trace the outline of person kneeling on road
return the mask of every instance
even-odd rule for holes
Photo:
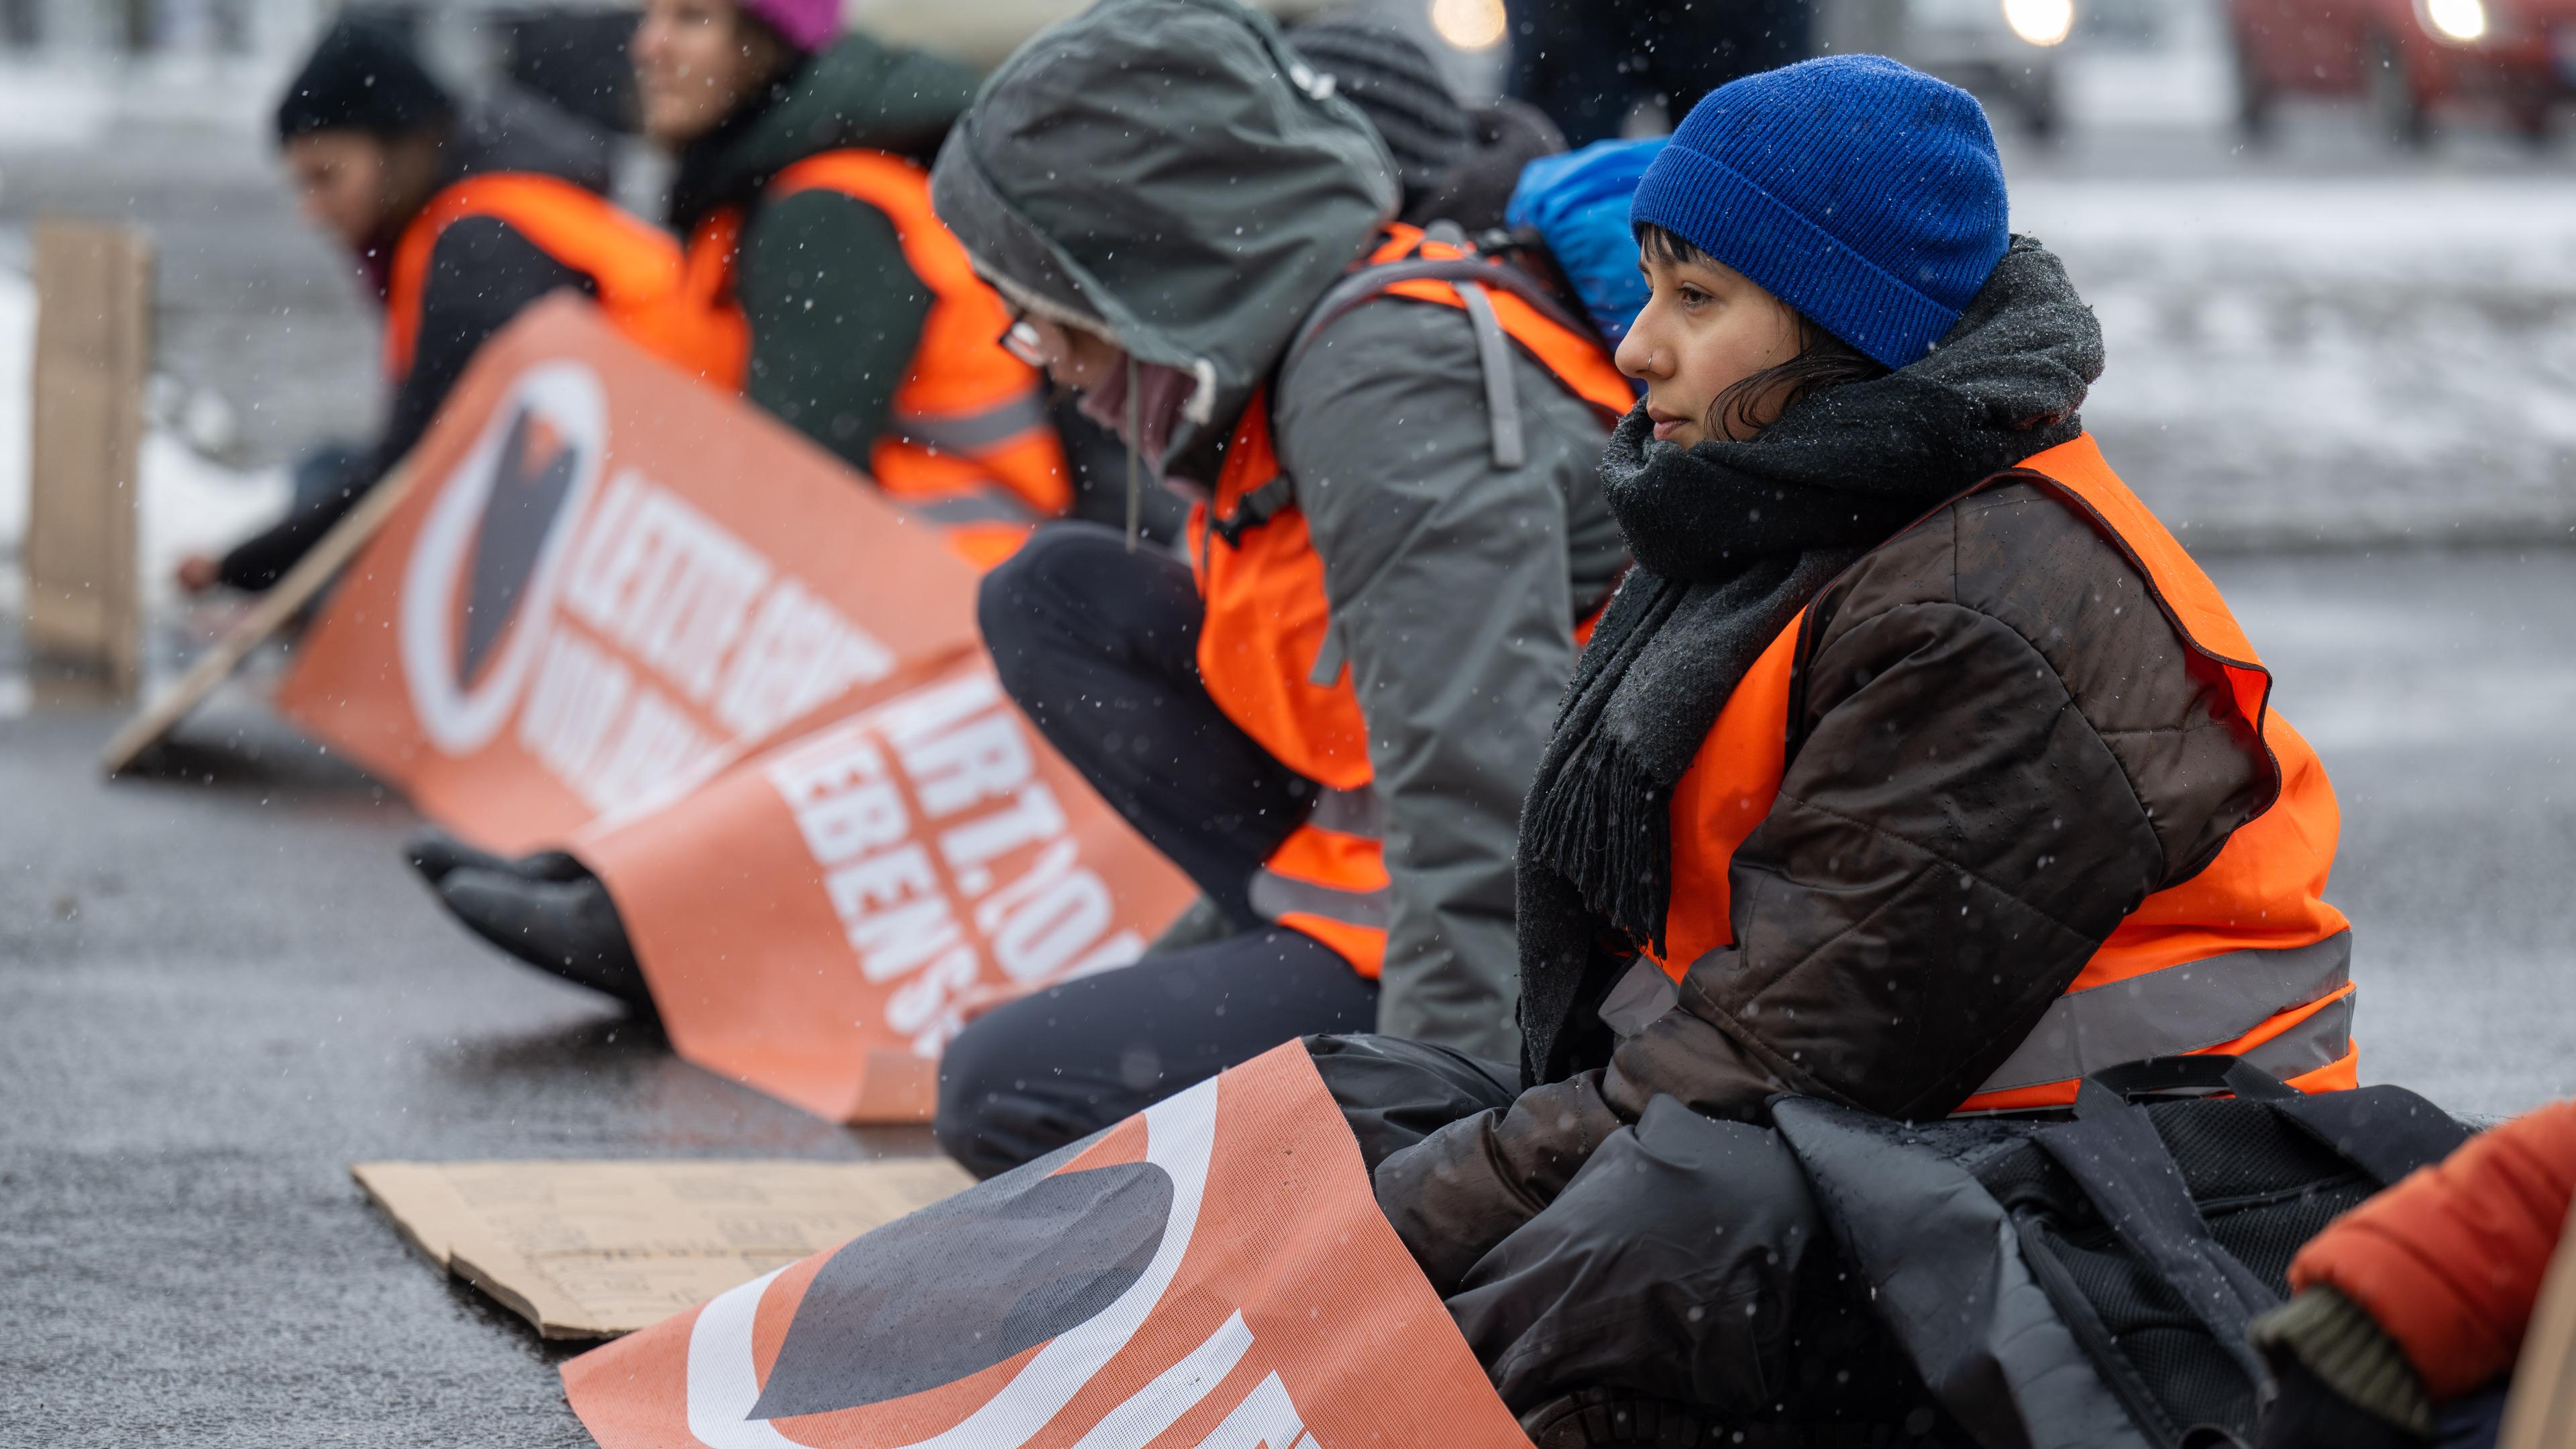
[[[1986,118],[1968,94],[1881,57],[1834,57],[1735,81],[1705,99],[1650,166],[1632,205],[1651,295],[1617,353],[1647,396],[1618,426],[1601,468],[1608,499],[1637,562],[1586,648],[1520,819],[1520,1068],[1384,1038],[1318,1038],[1309,1047],[1362,1141],[1380,1204],[1543,1449],[1582,1444],[1696,1442],[1757,1425],[1914,1410],[1832,1377],[1868,1360],[1820,1348],[1870,1311],[1842,1300],[1798,1178],[1765,1125],[1775,1095],[1797,1093],[1903,1120],[2064,1108],[2091,1071],[2146,1056],[2207,1050],[2236,1054],[2310,1092],[2354,1085],[2348,924],[2322,897],[2339,819],[2316,756],[2266,704],[2269,681],[2213,585],[2111,470],[2077,416],[2103,361],[2098,325],[2048,250],[2007,233],[2006,190]]]
[[[926,165],[973,94],[973,75],[950,61],[840,30],[841,0],[651,0],[631,45],[645,132],[677,157],[669,221],[688,241],[685,276],[656,322],[685,343],[688,366],[774,415],[868,476],[887,494],[944,526],[959,551],[984,562],[1015,545],[1035,520],[1064,511],[1073,493],[1039,372],[999,344],[1009,315],[930,211]],[[650,998],[617,905],[585,867],[559,851],[508,861],[429,831],[411,845],[411,859],[462,923],[504,951],[643,1008]]]
[[[968,1026],[944,1057],[936,1131],[949,1153],[983,1176],[1023,1163],[1302,1033],[1372,1028],[1492,1056],[1512,1050],[1512,825],[1574,655],[1573,630],[1606,596],[1624,562],[1592,474],[1602,437],[1633,395],[1595,339],[1525,278],[1390,221],[1398,193],[1386,151],[1366,121],[1260,17],[1227,0],[1109,0],[1033,42],[991,79],[934,167],[933,203],[1022,320],[1015,337],[1121,433],[1143,470],[1201,496],[1183,561],[1085,523],[1052,524],[985,580],[979,614],[1003,684],[1049,741],[1206,895],[1217,937],[1005,1004]]]
[[[192,594],[222,585],[250,592],[269,589],[416,444],[482,344],[536,301],[565,288],[589,297],[631,338],[668,354],[655,322],[679,281],[679,253],[667,235],[606,201],[610,156],[606,135],[529,94],[503,89],[467,114],[423,68],[405,41],[372,23],[350,19],[328,31],[289,87],[275,114],[279,143],[307,216],[347,246],[385,308],[384,366],[391,397],[385,428],[371,448],[320,450],[297,470],[294,504],[284,519],[217,558],[192,554],[178,566],[178,583]]]

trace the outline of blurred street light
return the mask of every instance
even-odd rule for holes
[[[2441,37],[2457,43],[2473,43],[2485,37],[2490,25],[2484,0],[2426,0],[2424,8],[2426,20]]]
[[[1461,50],[1474,51],[1488,49],[1501,41],[1506,33],[1507,21],[1503,0],[1431,0],[1430,21],[1441,40]]]
[[[2063,42],[2071,31],[2075,17],[2073,0],[2003,0],[2002,7],[2006,22],[2017,36],[2034,46],[2051,47]],[[2474,7],[2479,0],[2459,0]]]

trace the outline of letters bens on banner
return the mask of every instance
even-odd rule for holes
[[[840,1121],[926,1120],[935,1104],[936,1058],[975,1006],[1130,961],[1190,897],[1188,883],[1123,824],[1028,726],[979,655],[962,660],[889,700],[766,753],[664,809],[584,833],[575,848],[615,893],[674,1045],[689,1058]]]
[[[1393,1444],[1522,1449],[1528,1445],[1432,1290],[1376,1209],[1355,1143],[1301,1046],[1291,1043],[1142,1113],[1085,1146],[1033,1163],[568,1363],[562,1372],[573,1407],[605,1449],[1346,1449]]]
[[[337,586],[280,695],[286,711],[464,837],[504,852],[569,844],[615,899],[674,1047],[685,1057],[839,1121],[923,1120],[932,1112],[937,1056],[976,1005],[1130,960],[1186,903],[1190,889],[1029,727],[995,685],[972,616],[978,577],[930,526],[888,504],[858,476],[772,420],[636,353],[575,302],[542,306],[485,347],[411,463],[420,482]]]

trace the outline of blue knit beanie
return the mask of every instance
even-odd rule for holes
[[[1820,58],[1734,80],[1700,100],[1647,171],[1631,205],[1631,223],[1653,223],[1698,246],[1836,336],[1893,369],[1919,361],[1949,331],[2005,253],[2009,238],[2006,188],[1987,117],[1969,93],[1885,57],[1855,55]]]

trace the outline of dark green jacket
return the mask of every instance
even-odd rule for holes
[[[875,149],[927,163],[975,92],[972,72],[929,54],[889,47],[856,33],[845,36],[682,152],[671,194],[671,225],[685,238],[710,212],[732,205],[744,213],[735,286],[751,332],[747,397],[854,465],[865,467],[915,353],[934,295],[907,264],[892,221],[876,208],[842,193],[815,189],[772,202],[763,193],[779,171],[813,155],[839,149]]]

